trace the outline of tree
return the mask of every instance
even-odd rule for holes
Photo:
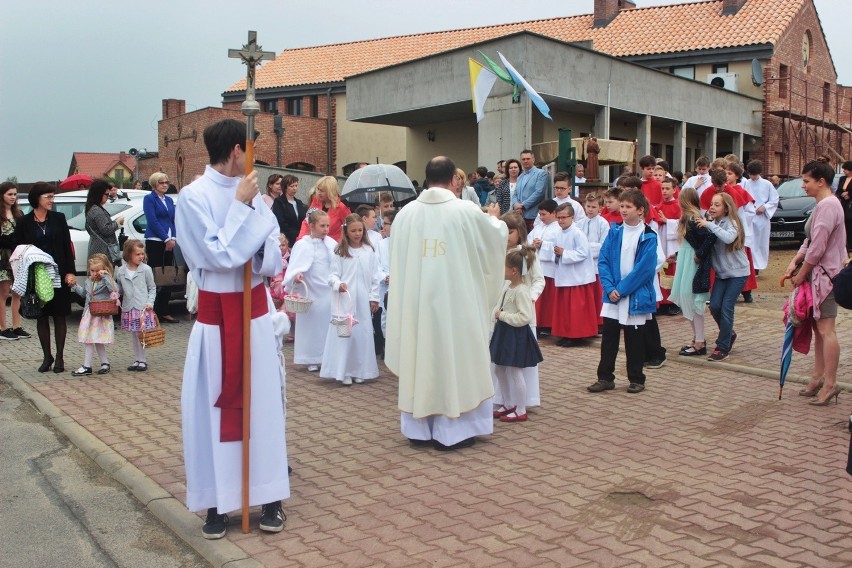
[[[18,182],[17,176],[9,176],[11,177],[7,177],[5,181],[11,182],[15,184],[19,183]]]

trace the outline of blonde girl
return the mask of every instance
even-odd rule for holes
[[[331,312],[331,293],[328,288],[328,278],[332,259],[337,242],[328,236],[330,220],[328,214],[315,208],[307,214],[310,230],[308,235],[298,240],[292,248],[286,272],[282,283],[289,294],[305,295],[305,289],[312,302],[306,312],[296,313],[296,325],[293,362],[300,365],[308,365],[307,370],[311,372],[319,371],[323,355],[323,349]]]
[[[677,232],[680,247],[676,254],[677,258],[675,273],[669,299],[681,309],[683,316],[691,322],[693,330],[692,342],[682,347],[679,354],[683,356],[702,356],[707,355],[704,326],[704,308],[709,296],[712,261],[711,255],[716,238],[708,229],[699,227],[697,221],[701,219],[700,202],[697,191],[690,187],[682,189],[678,198],[681,211]]]
[[[378,256],[367,239],[364,222],[359,215],[354,214],[347,217],[343,226],[344,236],[335,250],[328,279],[331,290],[331,303],[332,315],[338,318],[352,316],[357,323],[353,323],[350,337],[339,337],[336,325],[328,326],[319,377],[337,380],[347,386],[379,377],[376,359],[372,315],[378,310],[379,288]]]
[[[540,263],[537,256],[535,248],[527,244],[528,234],[525,221],[521,215],[513,211],[503,214],[501,218],[506,224],[509,230],[507,244],[507,253],[511,251],[520,251],[524,257],[527,269],[523,276],[524,283],[530,292],[530,298],[534,305],[544,290],[545,282]],[[526,407],[532,407],[541,406],[539,372],[538,366],[522,368],[523,376],[526,388]],[[492,373],[495,386],[494,404],[498,410],[504,406],[498,383],[496,379],[496,374]],[[536,317],[534,312],[531,325],[535,333]]]
[[[134,372],[143,372],[148,370],[147,361],[145,351],[139,339],[139,333],[144,329],[152,329],[156,324],[153,312],[153,306],[157,290],[154,282],[153,271],[145,262],[147,260],[144,243],[136,239],[130,239],[124,244],[123,253],[124,264],[116,272],[116,283],[122,295],[121,318],[121,328],[131,333],[131,342],[133,347],[135,360],[126,370]]]
[[[494,316],[497,321],[490,343],[491,358],[504,400],[504,406],[494,410],[494,417],[499,418],[501,422],[522,422],[528,419],[526,408],[527,393],[522,368],[537,366],[543,359],[531,326],[534,316],[533,304],[528,287],[524,283],[523,268],[527,259],[522,251],[513,250],[506,253],[505,274],[506,283],[501,300],[494,312]]]
[[[735,303],[750,273],[749,263],[744,248],[744,229],[732,197],[726,193],[716,193],[712,198],[708,213],[709,220],[700,219],[697,223],[700,227],[707,227],[717,238],[712,253],[712,261],[715,277],[710,297],[710,311],[719,327],[719,333],[714,351],[708,356],[708,360],[719,361],[726,360],[738,334],[733,330]],[[710,173],[715,186],[718,169]]]
[[[70,290],[86,299],[78,330],[78,341],[85,345],[84,361],[81,367],[71,373],[75,377],[91,375],[93,371],[92,367],[93,351],[97,350],[101,364],[97,374],[106,374],[110,372],[111,368],[106,352],[105,345],[113,343],[114,327],[112,316],[106,315],[91,315],[90,310],[90,303],[94,301],[117,300],[117,289],[113,277],[113,267],[107,256],[101,253],[96,253],[90,257],[87,264],[89,280],[85,288],[76,283]]]

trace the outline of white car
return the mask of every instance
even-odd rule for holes
[[[53,208],[66,214],[71,236],[72,244],[75,255],[75,271],[78,276],[85,276],[87,272],[87,258],[89,241],[91,237],[85,228],[85,214],[84,209],[87,190],[81,190],[58,194]],[[123,227],[126,236],[131,239],[138,239],[144,241],[144,235],[147,224],[142,206],[142,199],[150,192],[142,190],[124,190],[114,202],[107,202],[104,206],[114,221],[123,215],[124,219]],[[77,200],[82,200],[78,207]]]

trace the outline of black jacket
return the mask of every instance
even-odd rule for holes
[[[301,229],[302,222],[305,218],[307,211],[307,206],[297,198],[296,205],[298,211],[298,215],[291,204],[287,200],[285,196],[281,195],[273,201],[272,211],[278,221],[280,232],[286,235],[290,247],[292,247],[296,240]]]
[[[65,274],[75,274],[74,256],[69,228],[64,214],[52,211],[48,211],[46,222],[52,236],[53,249],[52,254],[54,260],[58,266],[60,277],[64,279]],[[36,231],[40,231],[35,221],[34,212],[31,212],[18,218],[14,233],[15,245],[26,244],[31,244],[35,243]]]

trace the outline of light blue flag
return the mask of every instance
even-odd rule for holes
[[[517,71],[500,52],[497,52],[500,59],[514,82],[522,87],[526,91],[532,102],[546,119],[552,120],[549,107],[545,101]]]

